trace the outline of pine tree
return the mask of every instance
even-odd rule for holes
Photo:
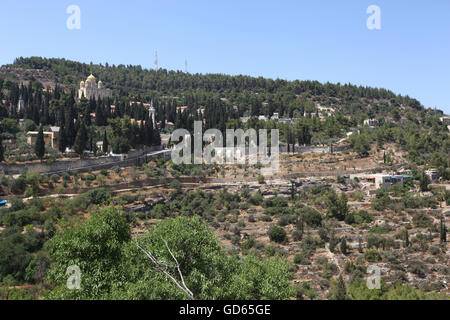
[[[42,126],[41,126],[38,133],[35,146],[35,152],[37,157],[42,161],[43,158],[45,154],[45,144],[43,130]]]
[[[76,153],[82,158],[82,157],[87,145],[88,139],[86,127],[84,122],[82,122],[76,136],[73,148]]]
[[[109,147],[108,142],[106,130],[104,131],[103,144],[102,150],[106,155],[108,152]]]

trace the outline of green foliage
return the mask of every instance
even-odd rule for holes
[[[374,262],[379,262],[382,260],[381,256],[377,250],[373,249],[368,249],[364,254],[364,258],[365,258],[367,262],[376,263]]]
[[[366,281],[354,281],[348,288],[349,295],[352,300],[449,300],[450,297],[444,293],[428,293],[423,290],[414,288],[413,286],[406,284],[396,283],[392,288],[388,287],[384,281],[381,281],[381,289],[368,289]]]
[[[348,213],[349,209],[347,203],[348,200],[345,194],[346,193],[342,193],[340,197],[338,197],[335,191],[331,190],[328,194],[326,204],[327,202],[327,216],[333,218],[335,218],[340,221],[344,221],[345,218]]]
[[[110,291],[112,287],[123,281],[123,276],[121,268],[121,262],[123,258],[126,243],[131,240],[130,228],[123,214],[112,207],[95,212],[89,220],[84,224],[75,228],[70,228],[58,233],[48,242],[49,252],[52,259],[52,264],[47,277],[56,287],[49,294],[49,299],[99,299]],[[74,265],[78,266],[82,273],[82,290],[68,290],[66,284],[67,279],[66,274],[67,268]]]
[[[41,126],[38,133],[35,145],[35,152],[37,157],[42,160],[45,154],[45,143],[44,139],[43,130],[42,126]]]
[[[354,213],[352,212],[348,214],[345,218],[345,223],[349,224],[350,225],[360,225],[364,223],[369,223],[373,221],[373,218],[371,214],[364,210],[360,210],[360,211]]]
[[[130,236],[130,230],[122,213],[113,208],[108,208],[94,214],[91,219],[81,226],[65,230],[57,234],[50,242],[49,248],[53,263],[47,277],[55,287],[48,295],[52,299],[187,299],[184,293],[162,273],[156,270],[148,258],[136,245]],[[175,219],[167,219],[160,222],[145,235],[137,240],[140,246],[152,254],[158,261],[173,265],[175,262],[167,248],[168,246],[178,262],[187,286],[193,292],[195,299],[287,299],[295,294],[290,283],[290,267],[287,262],[279,258],[264,260],[252,255],[241,261],[234,257],[229,257],[216,237],[199,218],[180,217]],[[82,272],[82,281],[81,290],[68,290],[65,285],[66,279],[65,270],[70,265],[78,265]],[[171,267],[169,271],[178,279],[178,275]]]
[[[350,139],[350,142],[355,152],[361,157],[366,157],[369,155],[370,147],[369,141],[365,135],[352,135]]]
[[[268,237],[269,235],[270,240],[278,243],[282,243],[286,241],[287,237],[286,231],[282,228],[277,226],[271,226],[268,232]]]
[[[11,227],[0,232],[0,278],[6,277],[9,275],[17,281],[21,282],[25,280],[26,270],[29,263],[32,259],[32,253],[40,249],[41,243],[38,234],[32,230],[22,233],[22,228],[16,227]]]
[[[88,138],[86,126],[84,122],[85,121],[83,121],[80,126],[77,133],[74,143],[73,148],[76,153],[77,153],[81,158],[84,153],[84,152],[87,148]]]

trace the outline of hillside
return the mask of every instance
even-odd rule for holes
[[[0,77],[24,81],[37,80],[46,85],[56,82],[69,88],[78,88],[80,81],[93,74],[113,90],[116,96],[137,96],[143,99],[175,97],[177,102],[188,105],[204,105],[209,99],[220,98],[231,106],[238,106],[240,117],[245,114],[257,116],[261,114],[271,115],[276,112],[285,117],[292,117],[315,111],[315,107],[320,106],[333,108],[345,115],[363,117],[412,118],[425,117],[425,110],[420,102],[407,96],[399,96],[388,90],[358,86],[326,83],[322,84],[316,81],[292,81],[257,78],[242,75],[232,76],[217,74],[189,74],[161,69],[157,71],[144,69],[140,66],[122,65],[101,65],[87,64],[61,59],[48,59],[37,57],[16,59],[13,64],[4,66],[0,70]]]

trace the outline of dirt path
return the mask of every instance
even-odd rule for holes
[[[329,248],[329,243],[326,243],[325,245],[326,253],[327,257],[332,260],[334,264],[338,267],[339,271],[339,275],[340,274],[342,273],[342,269],[339,263],[339,261],[334,253],[333,254]]]

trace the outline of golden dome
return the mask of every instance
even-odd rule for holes
[[[87,82],[95,82],[96,80],[95,76],[93,76],[92,74],[87,78]]]

